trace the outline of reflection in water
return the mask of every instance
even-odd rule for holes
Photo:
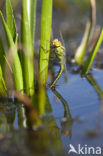
[[[37,131],[23,129],[25,128],[25,119],[26,121],[25,115],[25,111],[23,105],[15,101],[16,107],[13,107],[16,109],[12,109],[12,103],[10,107],[10,103],[7,104],[7,106],[0,105],[0,129],[0,155],[10,156],[15,155],[26,156],[31,155],[29,156],[39,155],[37,156],[59,155],[63,155],[62,150],[63,152],[62,146],[59,128],[57,126],[56,120],[55,118],[51,116],[47,117],[46,116],[42,118],[43,123],[45,127],[37,130]],[[49,107],[48,110],[49,112],[51,109],[51,107]],[[15,126],[19,128],[15,130]],[[16,122],[17,125],[13,124]],[[1,137],[1,135],[3,136],[5,137]],[[9,110],[9,114],[8,112]]]
[[[23,105],[21,105],[18,109],[17,113],[18,111],[18,124],[20,128],[20,129],[25,128],[27,128],[27,122],[25,109]]]
[[[89,82],[94,88],[96,91],[98,95],[100,100],[100,105],[101,103],[100,107],[101,105],[100,109],[100,113],[102,113],[103,115],[103,92],[94,78],[92,74],[88,74],[86,77]]]
[[[10,156],[15,155],[26,156],[31,155],[29,156],[36,155],[42,156],[45,155],[64,155],[63,150],[63,145],[67,144],[69,147],[69,143],[74,142],[72,141],[79,143],[85,138],[81,136],[83,135],[86,129],[86,131],[85,136],[91,138],[98,138],[98,134],[102,134],[97,132],[97,128],[95,131],[94,127],[92,130],[87,131],[84,124],[78,123],[73,124],[73,123],[75,119],[73,119],[69,109],[68,103],[66,101],[54,87],[52,91],[59,99],[61,102],[64,108],[64,113],[62,117],[63,117],[61,121],[61,126],[59,129],[58,127],[56,118],[51,115],[52,109],[49,100],[48,96],[45,97],[46,101],[45,105],[41,103],[41,107],[39,107],[39,112],[41,112],[42,120],[43,127],[42,128],[37,130],[38,131],[29,130],[25,129],[25,110],[23,105],[22,104],[15,101],[15,104],[11,102],[6,102],[2,100],[2,105],[0,102],[0,117],[1,119],[0,124],[0,155],[5,156]],[[94,84],[94,88],[98,90],[98,96],[100,93],[100,97],[102,97],[102,92],[100,88],[93,77],[88,75],[88,81],[92,83],[89,84]],[[80,135],[76,136],[77,132],[80,131]],[[100,128],[98,125],[98,129],[100,130]],[[46,115],[43,114],[46,112]],[[63,141],[64,138],[65,144]],[[87,121],[85,123],[89,124],[87,122]],[[76,85],[76,83],[73,84]],[[33,101],[36,102],[38,101]],[[90,128],[93,126],[89,127]]]
[[[88,81],[93,87],[96,91],[99,97],[100,103],[100,112],[98,117],[97,126],[97,130],[94,131],[94,130],[87,132],[87,134],[86,135],[90,137],[92,137],[96,136],[101,133],[102,127],[101,122],[102,124],[103,112],[103,92],[98,84],[94,78],[92,74],[88,74],[86,77]]]
[[[7,123],[7,119],[6,116],[2,113],[0,113],[0,135],[2,133],[6,133],[7,132],[9,127],[8,127]]]
[[[42,156],[54,156],[58,155],[62,156],[64,155],[62,151],[62,146],[60,138],[58,131],[53,130],[50,128],[46,129],[45,129],[37,131],[27,131],[23,130],[19,131],[13,131],[12,134],[10,132],[4,139],[0,140],[0,155],[11,156],[15,155],[16,156],[18,155],[23,156],[35,156],[33,155]]]
[[[0,114],[1,119],[0,124],[0,128],[1,134],[5,134],[5,137],[2,139],[0,139],[0,153],[4,154],[5,148],[7,149],[6,150],[7,156],[16,155],[31,155],[31,156],[35,154],[38,155],[48,155],[63,155],[63,150],[61,138],[61,131],[63,136],[72,136],[72,131],[71,129],[73,122],[67,102],[63,98],[55,89],[52,89],[53,93],[59,98],[62,103],[64,107],[64,116],[61,122],[61,129],[59,129],[57,125],[56,120],[53,116],[44,116],[44,112],[49,113],[53,112],[48,97],[43,91],[39,92],[39,99],[40,97],[40,96],[45,94],[45,98],[43,97],[40,107],[38,109],[40,115],[43,115],[42,120],[42,124],[45,126],[36,131],[30,130],[25,130],[26,127],[27,129],[26,120],[30,119],[28,120],[32,120],[31,116],[28,116],[26,108],[20,103],[16,102],[15,100],[15,105],[14,102],[12,107],[16,109],[11,109],[10,103],[8,103],[7,107],[1,107],[1,110],[2,114]],[[46,98],[46,104],[45,102],[44,98],[45,100]],[[12,99],[11,102],[12,104]],[[16,103],[16,108],[15,106]],[[24,115],[26,114],[27,116]],[[13,151],[12,149],[13,146]],[[6,143],[6,147],[5,146]]]
[[[12,102],[13,101],[8,98],[2,99],[4,98],[0,98],[0,102],[1,100],[0,105],[0,133],[2,133],[6,134],[6,133],[15,129],[14,127],[15,117],[16,108]]]
[[[70,136],[71,138],[72,134],[72,130],[70,129],[72,129],[72,125],[74,121],[74,118],[73,120],[69,109],[69,108],[68,104],[65,100],[59,93],[55,88],[52,88],[53,93],[57,96],[62,103],[64,107],[64,117],[61,122],[62,130],[62,134],[65,136]]]

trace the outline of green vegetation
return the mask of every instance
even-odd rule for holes
[[[10,17],[11,22],[10,24],[9,21],[7,24],[4,19],[1,11],[0,10],[0,14],[2,21],[6,37],[7,38],[8,48],[11,49],[12,63],[13,61],[12,72],[13,76],[16,90],[23,90],[23,84],[22,71],[20,62],[17,51],[17,44],[16,39],[17,41],[16,37],[17,38],[16,32],[15,35],[13,31],[12,30],[12,34],[9,28],[11,24],[13,26],[11,23],[13,22],[14,22],[13,18],[11,18],[12,15],[7,17]],[[11,11],[10,10],[10,7],[8,2],[8,7],[6,4],[6,8],[7,6],[9,9],[5,9],[8,10],[9,10],[10,13],[9,14],[13,12]],[[16,36],[15,38],[14,40],[14,36]]]
[[[16,31],[16,25],[10,0],[6,0],[6,18],[7,24],[5,21],[1,11],[0,10],[0,14],[7,41],[10,57],[12,57],[12,64],[6,56],[5,58],[5,52],[2,40],[0,37],[0,61],[2,70],[4,71],[4,64],[8,62],[8,64],[12,70],[12,73],[14,80],[15,89],[19,91],[25,92],[28,95],[33,95],[34,93],[34,75],[33,58],[34,54],[33,50],[34,42],[34,37],[36,18],[36,0],[29,1],[27,0],[23,0],[22,3],[22,10],[21,29],[21,35],[22,51],[20,56],[19,58],[18,51],[18,35]]]
[[[51,0],[42,0],[41,20],[40,35],[40,42],[39,65],[39,74],[35,72],[34,71],[34,46],[35,36],[36,14],[36,9],[37,1],[35,0],[22,0],[21,21],[21,28],[20,37],[18,36],[17,31],[15,20],[11,3],[11,0],[6,0],[6,22],[3,15],[1,11],[0,12],[1,19],[5,33],[6,39],[7,41],[9,57],[8,56],[2,40],[2,37],[0,37],[0,87],[2,91],[1,96],[3,92],[5,96],[6,95],[8,91],[8,86],[6,86],[5,71],[5,67],[6,65],[10,68],[11,74],[13,78],[15,89],[16,90],[31,96],[35,94],[35,79],[36,81],[35,74],[40,76],[38,76],[38,78],[42,87],[39,87],[40,98],[41,99],[42,99],[41,95],[45,96],[44,92],[44,88],[40,90],[40,88],[41,88],[46,85],[48,73],[49,57],[52,52],[55,54],[58,59],[60,66],[60,70],[56,77],[53,81],[50,86],[52,88],[55,84],[61,75],[64,70],[64,67],[66,63],[65,60],[65,47],[62,46],[61,42],[58,41],[58,39],[51,41],[52,25],[52,13],[53,1]],[[80,45],[78,48],[74,57],[77,64],[82,67],[81,70],[83,74],[88,73],[89,70],[97,52],[103,40],[103,28],[97,38],[93,48],[89,51],[89,55],[86,59],[86,53],[88,50],[88,46],[90,43],[92,37],[93,40],[93,33],[95,26],[96,21],[95,17],[96,13],[96,7],[93,8],[93,6],[96,6],[95,1],[90,0],[92,1],[88,1],[89,3],[91,2],[91,19],[87,23],[84,35]],[[44,101],[43,104],[39,104],[41,108],[44,104]],[[43,108],[40,114],[43,114]],[[53,42],[57,41],[55,44]],[[18,51],[20,52],[18,55]],[[19,41],[20,38],[20,43]],[[10,57],[11,59],[8,58]]]
[[[52,16],[52,2],[53,4],[52,0],[43,0],[42,3],[41,21],[41,32],[40,45],[40,49],[39,64],[40,78],[42,83],[45,85],[46,83],[48,71],[49,56],[50,52],[50,42],[51,32]]]
[[[99,35],[98,33],[98,36],[92,49],[92,50],[89,51],[89,54],[87,58],[86,57],[86,53],[88,49],[89,44],[92,42],[93,42],[94,33],[96,28],[96,1],[94,0],[90,0],[91,4],[91,18],[90,22],[87,22],[86,28],[83,38],[79,47],[76,52],[75,57],[75,62],[82,67],[81,69],[81,73],[84,74],[88,73],[93,62],[93,60],[94,60],[99,48],[100,47],[103,40],[103,27],[100,33]]]
[[[31,2],[32,1],[24,0],[22,2],[22,10],[21,27],[21,41],[24,51],[22,52],[22,56],[21,58],[23,74],[24,82],[24,90],[27,95],[33,95],[34,93],[34,76],[33,59],[34,54],[33,51],[33,44],[34,38],[33,40],[34,35],[33,32],[34,34],[34,29],[32,28],[31,30],[31,26],[33,26],[34,26],[34,24],[32,25],[31,22],[32,20],[32,23],[35,23],[35,17],[33,21],[33,19],[31,19],[33,14],[36,14],[32,12],[31,11],[31,7],[33,10]],[[35,4],[36,6],[36,3]]]
[[[0,67],[0,95],[5,96],[3,95],[7,95],[6,93],[6,89],[5,80],[4,82],[3,74],[1,66]]]
[[[93,61],[96,55],[96,53],[97,53],[100,46],[103,40],[103,29],[102,29],[100,34],[97,40],[95,45],[94,46],[93,50],[90,52],[88,57],[83,66],[83,72],[87,72],[86,73],[88,72]]]
[[[89,22],[87,22],[85,32],[82,40],[80,45],[77,50],[75,56],[75,60],[77,64],[81,65],[83,63],[87,50],[88,43],[91,29],[91,23]]]

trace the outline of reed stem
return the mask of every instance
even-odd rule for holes
[[[51,33],[52,17],[52,2],[53,4],[52,0],[42,0],[42,5],[41,20],[41,33],[40,48],[39,63],[40,78],[43,85],[47,84],[46,83],[48,70],[49,57],[50,49],[50,39]]]
[[[31,8],[31,1],[33,0],[22,0],[22,12],[21,29],[21,42],[24,47],[25,51],[23,52],[22,59],[23,71],[24,85],[24,89],[26,94],[29,95],[33,95],[34,93],[34,74],[33,57],[34,56],[33,49],[33,45],[31,29],[30,19],[32,18],[30,18],[31,12],[30,14]]]

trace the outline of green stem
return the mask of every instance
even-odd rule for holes
[[[43,85],[45,85],[46,84],[48,69],[49,58],[50,44],[51,29],[52,19],[52,2],[53,4],[52,0],[42,0],[42,6],[41,21],[41,34],[40,49],[39,65],[40,74],[40,78]]]
[[[30,18],[30,8],[31,0],[22,0],[22,13],[21,28],[21,41],[25,49],[24,53],[23,54],[22,61],[23,69],[24,73],[23,71],[24,85],[25,93],[28,95],[33,95],[34,93],[34,74],[33,59],[33,54],[34,56],[33,49],[33,44],[31,35]]]
[[[7,89],[5,83],[5,81],[3,77],[3,74],[2,69],[0,64],[0,95],[5,96],[7,95]]]
[[[6,24],[1,11],[0,10],[0,14],[2,21],[4,30],[6,35],[8,46],[11,50],[10,51],[11,55],[13,59],[12,63],[13,61],[13,68],[12,66],[13,70],[13,76],[16,90],[22,91],[23,89],[23,83],[22,70],[21,65],[17,51],[17,47],[16,43],[14,43],[10,30],[7,24]]]
[[[4,74],[5,68],[5,51],[3,43],[1,36],[0,37],[0,64],[3,72]]]
[[[103,27],[101,31],[101,32],[94,47],[92,51],[90,52],[88,57],[86,61],[85,61],[83,66],[82,73],[88,73],[88,72],[95,57],[101,44],[103,40]]]
[[[77,50],[75,56],[75,60],[77,64],[81,65],[83,63],[87,49],[87,47],[90,35],[91,29],[91,23],[88,21],[86,25],[86,27],[84,35],[80,45]]]
[[[30,11],[30,20],[31,34],[32,40],[32,44],[34,44],[35,36],[35,32],[36,18],[36,10],[37,0],[31,0]]]
[[[39,99],[39,113],[41,116],[45,114],[45,109],[46,99],[46,95],[45,90],[41,85],[41,88],[39,88],[38,101]]]

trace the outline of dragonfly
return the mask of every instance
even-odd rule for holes
[[[55,86],[56,83],[60,77],[64,70],[65,72],[65,77],[67,80],[67,76],[66,63],[66,57],[65,48],[60,41],[56,38],[56,40],[55,38],[52,42],[51,40],[50,51],[50,52],[55,54],[55,55],[58,59],[60,67],[60,69],[56,77],[52,83],[51,82],[50,87],[51,89],[54,85]]]

